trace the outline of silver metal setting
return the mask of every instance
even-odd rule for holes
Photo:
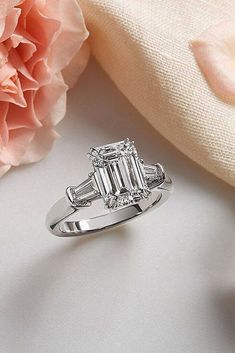
[[[47,217],[47,227],[54,234],[58,236],[69,236],[82,235],[104,229],[126,221],[141,214],[156,205],[159,205],[167,199],[172,188],[172,183],[160,164],[146,164],[139,157],[133,141],[126,139],[119,142],[101,146],[90,149],[88,156],[92,163],[93,169],[86,180],[77,186],[69,186],[66,190],[66,197],[57,202],[52,208]],[[93,212],[94,206],[98,206],[97,211]]]

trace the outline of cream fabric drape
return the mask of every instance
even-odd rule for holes
[[[213,93],[208,86],[196,63],[189,46],[189,40],[197,36],[206,28],[225,19],[235,19],[235,1],[229,0],[210,0],[206,1],[192,0],[79,0],[90,35],[90,43],[92,52],[103,68],[127,98],[157,130],[180,150],[209,171],[232,185],[235,185],[235,106],[229,105],[219,100]]]

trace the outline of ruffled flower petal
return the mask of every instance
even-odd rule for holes
[[[227,102],[234,103],[235,101],[235,21],[225,21],[213,26],[212,26],[201,34],[199,37],[191,41],[191,47],[198,64],[210,86],[216,95]]]
[[[41,12],[39,8],[35,6],[33,6],[31,10],[29,12],[27,17],[26,18],[26,23],[25,30],[38,41],[41,45],[45,47],[50,45],[53,38],[55,36],[61,25],[59,21],[58,21],[52,17],[50,18],[46,16],[42,13]],[[57,3],[57,7],[54,10],[56,9],[55,13],[56,13],[58,5]]]
[[[52,129],[47,129],[49,128],[41,127],[43,128],[37,130],[33,138],[28,145],[28,146],[25,153],[22,157],[20,163],[21,164],[26,164],[36,162],[42,159],[51,149],[55,140],[57,139],[59,135]]]
[[[4,24],[4,28],[1,35],[0,40],[0,42],[2,42],[9,38],[14,32],[17,26],[17,25],[21,11],[17,8],[13,8],[10,12],[5,19]]]
[[[20,57],[21,57],[22,62],[27,62],[33,55],[36,52],[37,48],[35,44],[31,41],[24,37],[23,36],[23,35],[16,33],[14,33],[11,37],[10,42],[11,40],[12,46],[13,48],[17,48],[17,52]]]
[[[67,91],[67,87],[64,82],[62,78],[58,77],[55,75],[52,79],[51,83],[44,86],[39,89],[36,93],[35,99],[34,102],[36,114],[40,117],[41,121],[45,119],[50,112],[50,111],[55,105],[59,98]]]
[[[53,16],[55,6],[57,6],[57,10],[55,14],[56,18],[61,24],[60,30],[58,35],[55,40],[51,45],[51,49],[48,60],[48,64],[55,73],[60,71],[70,63],[72,57],[74,57],[81,47],[84,41],[88,36],[88,32],[86,29],[81,11],[76,1],[62,1],[58,4],[58,0],[49,0],[44,8],[44,13],[48,16]],[[64,13],[68,14],[63,20]]]
[[[76,0],[0,0],[0,177],[4,174],[13,166],[38,161],[48,153],[58,135],[53,128],[65,116],[66,106],[66,92],[68,87],[64,80],[64,77],[74,80],[84,68],[88,59],[88,55],[81,56],[77,55],[84,41],[88,35],[81,12]],[[70,69],[66,72],[62,72],[77,54]]]
[[[84,42],[84,43],[81,48],[76,54],[73,58],[68,66],[67,65],[63,71],[62,70],[63,77],[66,83],[69,87],[70,88],[74,87],[79,77],[86,67],[89,59],[90,53],[90,48],[87,42]]]
[[[0,162],[0,178],[10,170],[11,166],[12,165],[7,164],[9,165],[3,164]]]
[[[6,122],[6,116],[7,118],[9,104],[7,103],[1,103],[0,106],[0,152],[2,148],[2,147],[6,145],[8,141],[9,135],[8,126]]]
[[[12,104],[9,107],[7,118],[8,129],[11,130],[21,128],[31,128],[29,129],[36,128],[34,129],[41,127],[42,125],[40,122],[39,117],[35,111],[35,92],[33,91],[27,91],[25,94],[25,98],[27,103],[26,107],[22,107]]]
[[[66,111],[66,105],[67,97],[66,92],[64,92],[57,101],[56,103],[50,112],[46,117],[43,122],[44,125],[47,126],[51,127],[55,126],[64,118]]]
[[[11,130],[9,133],[9,140],[7,145],[3,147],[0,157],[0,162],[5,164],[7,165],[18,166],[20,163],[27,150],[30,143],[35,135],[35,131],[33,130],[21,128],[19,129]]]

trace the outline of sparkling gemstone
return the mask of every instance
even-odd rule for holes
[[[98,189],[102,196],[105,202],[105,205],[109,208],[121,207],[138,201],[142,198],[147,197],[150,193],[144,175],[144,168],[138,156],[134,143],[126,139],[126,140],[115,143],[102,146],[91,149],[89,155],[92,161],[94,172],[94,179]]]

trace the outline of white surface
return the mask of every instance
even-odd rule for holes
[[[55,145],[48,158],[38,164],[12,171],[0,181],[1,202],[0,207],[1,222],[0,273],[0,353],[188,353],[233,353],[235,344],[235,238],[234,197],[232,188],[210,175],[178,152],[152,129],[117,90],[96,64],[92,62],[76,88],[70,94],[67,117],[59,127],[62,137]],[[142,157],[147,161],[158,161],[163,163],[175,182],[175,192],[165,205],[153,212],[124,226],[90,237],[66,239],[53,237],[45,229],[44,220],[47,210],[63,193],[66,186],[75,184],[85,178],[90,168],[86,155],[89,147],[119,140],[127,136],[134,139]]]

